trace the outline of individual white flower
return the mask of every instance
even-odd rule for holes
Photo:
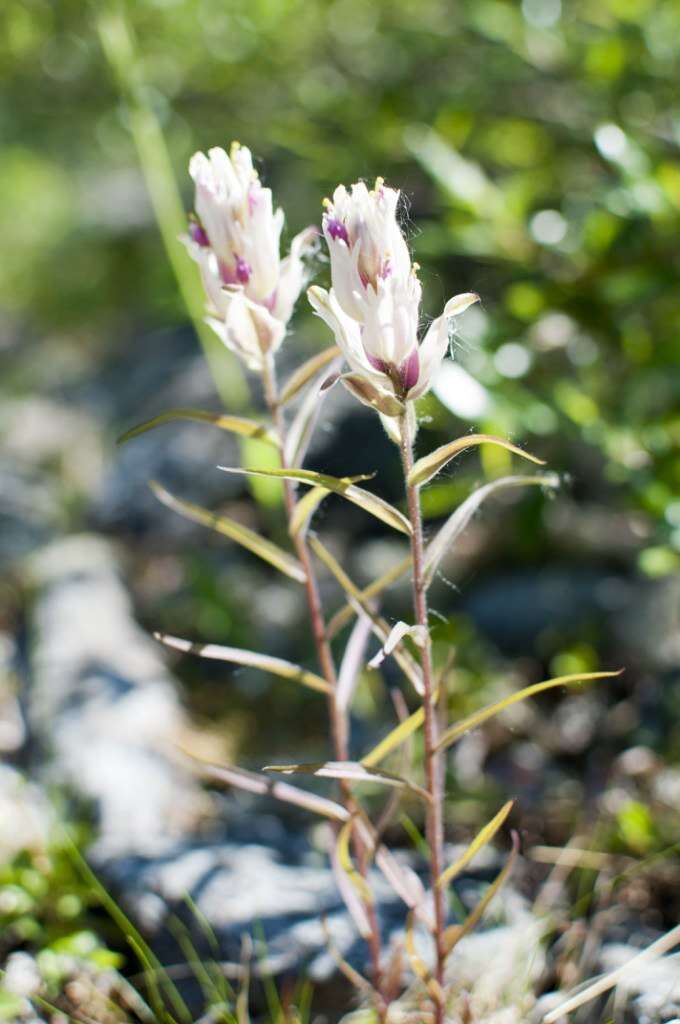
[[[433,321],[420,342],[418,338],[421,293],[416,264],[412,264],[406,243],[397,220],[398,192],[385,186],[382,179],[377,179],[375,189],[370,191],[361,183],[353,185],[349,194],[343,186],[336,188],[332,202],[327,200],[323,220],[323,231],[330,251],[332,288],[330,292],[314,286],[308,293],[313,309],[331,328],[352,372],[340,379],[358,398],[388,416],[399,415],[403,410],[403,401],[419,398],[427,391],[448,347],[450,320],[480,298],[474,293],[464,293],[449,300],[442,315]]]
[[[293,239],[289,255],[282,261],[280,257],[280,237],[284,219],[283,210],[273,208],[271,191],[261,185],[249,150],[234,142],[228,155],[221,147],[194,154],[188,169],[195,183],[195,216],[190,220],[189,233],[184,240],[191,255],[199,265],[208,303],[207,320],[225,344],[239,355],[252,370],[261,370],[265,353],[276,350],[281,343],[305,278],[303,258],[311,249],[317,234],[316,228],[307,228]]]

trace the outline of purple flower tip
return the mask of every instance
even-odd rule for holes
[[[189,223],[189,233],[192,240],[200,246],[205,248],[210,246],[210,242],[207,234],[201,224],[196,219],[191,219]]]
[[[325,225],[329,235],[332,239],[336,240],[341,239],[349,248],[349,238],[347,230],[344,224],[338,219],[334,217],[332,218],[328,218]]]

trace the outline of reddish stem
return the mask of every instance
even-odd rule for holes
[[[413,599],[416,624],[424,626],[425,642],[421,652],[424,716],[424,747],[426,788],[430,796],[426,820],[426,831],[430,854],[431,882],[435,911],[434,938],[436,953],[435,976],[440,992],[444,992],[446,905],[445,890],[436,884],[443,870],[444,829],[443,824],[443,786],[442,757],[437,748],[439,729],[437,702],[438,696],[435,690],[431,645],[428,624],[427,588],[424,569],[424,548],[419,486],[408,483],[408,477],[413,465],[413,444],[408,414],[401,417],[401,451],[409,518],[412,529],[411,539]],[[435,1024],[444,1024],[445,1008],[443,999],[434,1000]]]

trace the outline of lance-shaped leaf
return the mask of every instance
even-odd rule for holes
[[[357,619],[346,645],[339,671],[335,694],[336,707],[341,714],[345,715],[350,707],[363,664],[366,648],[372,627],[370,619],[363,612]]]
[[[347,595],[350,602],[355,604],[355,614],[363,613],[370,619],[374,632],[383,644],[387,641],[390,631],[389,624],[375,612],[369,603],[362,600],[361,592],[345,572],[331,553],[316,537],[311,537],[310,545],[315,553],[332,573]],[[419,667],[408,652],[397,647],[394,651],[395,659],[420,696],[423,692],[422,678]]]
[[[291,468],[287,469],[253,470],[235,467],[217,467],[225,472],[249,475],[263,475],[292,480],[313,487],[319,486],[342,496],[400,532],[410,534],[411,525],[404,515],[386,501],[374,494],[356,486],[351,477],[339,478],[309,470]]]
[[[331,492],[326,487],[314,487],[297,500],[288,526],[292,537],[306,534],[311,518],[321,503]],[[364,474],[348,478],[352,482],[358,482],[372,478]]]
[[[513,832],[512,836],[513,842],[513,848],[507,862],[501,871],[488,888],[484,895],[462,925],[455,925],[446,929],[444,936],[445,951],[448,956],[461,939],[473,929],[482,917],[491,902],[506,881],[513,868],[519,852],[519,838],[517,833]]]
[[[438,448],[433,452],[417,461],[408,475],[408,484],[412,486],[421,485],[433,478],[449,461],[462,452],[472,447],[487,443],[499,446],[539,465],[545,465],[543,461],[503,439],[492,435],[476,434],[471,434],[455,440]]]
[[[206,644],[193,642],[162,633],[154,633],[155,638],[168,647],[212,660],[217,660],[254,668],[294,681],[319,692],[328,693],[330,688],[326,680],[310,671],[283,659],[247,650],[213,644]]]
[[[356,819],[349,819],[338,832],[336,847],[337,859],[342,869],[348,877],[365,904],[369,907],[373,902],[373,894],[367,883],[355,866],[351,855],[350,844]]]
[[[357,600],[362,606],[378,596],[392,584],[404,576],[412,566],[412,559],[410,554],[405,558],[357,593]],[[333,638],[356,613],[356,607],[348,603],[336,612],[329,621],[327,631],[329,639]]]
[[[387,757],[391,752],[399,747],[424,724],[424,708],[420,707],[396,727],[362,759],[361,763],[368,767],[374,766]]]
[[[354,819],[354,825],[360,838],[368,850],[374,854],[376,865],[397,894],[409,908],[414,910],[429,925],[425,906],[426,896],[422,882],[413,870],[406,865],[402,865],[383,843],[378,843],[374,828],[364,817],[360,816]]]
[[[398,788],[406,788],[418,795],[422,799],[429,803],[430,797],[425,789],[395,774],[366,766],[360,762],[348,761],[329,761],[325,762],[266,766],[262,770],[284,774],[305,774],[323,778],[339,779],[357,783],[364,782],[375,783]]]
[[[503,477],[492,481],[478,488],[454,511],[427,546],[425,557],[425,581],[429,585],[443,556],[466,528],[472,517],[487,497],[503,489],[519,486],[534,485],[553,488],[559,486],[559,477],[555,474],[534,475],[536,476],[516,475]]]
[[[479,850],[489,843],[493,838],[507,818],[513,806],[513,801],[508,801],[501,809],[494,818],[483,827],[458,859],[442,872],[436,883],[439,888],[444,888],[470,863]]]
[[[289,577],[299,582],[305,582],[305,572],[299,561],[292,555],[247,527],[227,516],[212,512],[193,503],[175,497],[156,481],[150,481],[149,485],[156,496],[165,506],[194,522],[207,527],[229,538],[270,564]]]
[[[410,636],[418,647],[423,647],[427,641],[428,630],[426,626],[420,625],[410,625],[400,620],[392,628],[383,645],[369,663],[369,667],[376,668],[394,651],[396,647],[405,637]]]
[[[439,983],[434,977],[416,950],[415,933],[415,915],[412,911],[407,918],[405,933],[405,946],[413,971],[427,989],[435,1003],[441,1005],[445,1004],[445,995]]]
[[[289,402],[323,369],[341,354],[338,346],[332,346],[312,357],[295,370],[291,376],[282,387],[278,403],[282,406]]]
[[[294,466],[303,463],[321,407],[326,397],[326,393],[323,387],[323,375],[315,380],[296,413],[287,431],[284,447],[285,464]]]
[[[371,927],[364,904],[357,891],[356,887],[342,865],[338,853],[336,838],[333,835],[330,851],[331,864],[334,876],[343,900],[358,931],[362,938],[367,939],[371,936]]]
[[[232,786],[257,795],[270,795],[284,802],[292,804],[339,823],[343,823],[349,821],[349,812],[342,806],[336,802],[301,789],[290,784],[230,765],[220,765],[193,758],[200,767],[201,772],[206,778]]]
[[[178,420],[205,422],[229,432],[259,440],[273,446],[278,446],[278,440],[276,434],[264,425],[250,419],[195,409],[187,408],[180,408],[167,411],[132,428],[119,437],[117,443],[122,444],[156,427]]]
[[[539,693],[552,688],[619,676],[623,670],[586,673],[575,673],[558,677],[532,685],[508,696],[474,713],[447,729],[440,738],[437,749],[444,749],[452,745],[466,733],[507,708],[519,702]]]

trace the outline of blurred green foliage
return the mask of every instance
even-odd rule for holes
[[[427,314],[435,315],[450,292],[473,288],[483,295],[483,308],[469,313],[455,342],[460,360],[483,389],[465,418],[522,437],[554,438],[555,464],[582,476],[588,471],[655,522],[639,566],[652,577],[674,571],[680,563],[680,374],[680,322],[678,226],[680,218],[680,103],[676,82],[680,47],[679,0],[466,0],[455,5],[440,0],[238,0],[135,0],[122,9],[138,45],[135,86],[162,126],[177,176],[190,202],[186,165],[191,151],[239,138],[259,155],[287,213],[291,233],[318,216],[320,200],[337,183],[380,173],[403,188],[410,204],[414,251],[425,267]],[[161,247],[130,130],[130,116],[100,46],[98,27],[112,7],[75,0],[5,0],[0,36],[1,100],[0,227],[8,255],[0,271],[0,300],[12,325],[74,332],[84,346],[102,345],[128,323],[168,324],[184,318],[179,292]],[[432,398],[426,410],[442,417]]]

